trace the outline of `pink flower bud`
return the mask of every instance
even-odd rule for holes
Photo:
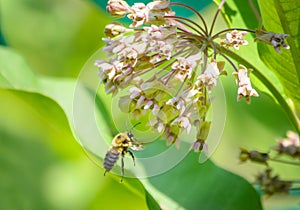
[[[127,1],[119,0],[109,0],[107,5],[106,9],[112,16],[119,17],[119,18],[123,17],[127,14],[129,10],[129,5],[125,2]]]

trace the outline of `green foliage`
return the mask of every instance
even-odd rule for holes
[[[269,46],[261,44],[259,46],[259,53],[261,58],[266,64],[270,69],[271,71],[275,72],[284,88],[286,95],[291,98],[295,105],[299,117],[300,115],[300,91],[294,91],[300,89],[300,50],[299,46],[300,40],[300,34],[298,29],[299,23],[300,25],[299,14],[300,2],[296,0],[292,1],[282,1],[276,0],[272,2],[270,1],[259,1],[260,6],[263,20],[264,20],[263,24],[266,29],[270,31],[275,31],[281,33],[289,34],[290,36],[287,41],[290,47],[290,50],[285,50],[283,49],[281,54],[279,54],[274,50],[272,46]]]
[[[106,206],[120,209],[127,200],[135,200],[135,205],[132,209],[145,209],[145,198],[141,197],[137,198],[135,193],[131,192],[130,188],[122,185],[117,181],[112,180],[108,177],[103,178],[103,173],[99,173],[99,168],[88,166],[92,164],[86,157],[83,165],[81,160],[85,155],[76,142],[71,131],[65,114],[62,108],[68,109],[67,114],[72,110],[72,106],[68,106],[65,101],[72,105],[72,98],[73,88],[68,88],[70,81],[55,79],[36,78],[17,53],[13,53],[7,49],[1,49],[2,54],[10,54],[6,61],[7,66],[6,70],[24,74],[17,80],[13,74],[5,75],[7,83],[1,83],[0,97],[6,100],[1,103],[1,143],[1,158],[0,165],[3,170],[1,176],[4,184],[1,188],[1,209],[93,209]],[[37,82],[35,87],[22,86],[28,77]],[[119,204],[112,201],[112,195],[119,197]],[[18,68],[7,63],[23,63]],[[89,174],[81,173],[86,170],[93,174],[92,178]],[[27,91],[26,89],[35,89],[36,92]],[[71,165],[76,163],[75,170]],[[133,182],[134,187],[139,186]],[[45,93],[54,98],[49,98]],[[107,202],[103,205],[105,198]],[[92,199],[95,195],[98,197]],[[9,87],[5,86],[10,83]],[[119,188],[118,192],[114,191]],[[90,199],[91,203],[87,203]]]
[[[189,153],[187,157],[172,169],[166,173],[158,176],[149,178],[149,181],[154,188],[160,192],[163,193],[170,199],[177,203],[177,208],[182,208],[192,210],[203,209],[201,210],[220,209],[244,210],[249,209],[262,209],[259,196],[250,184],[242,178],[227,171],[217,166],[210,161],[209,160],[202,164],[197,163],[199,157],[197,153]],[[160,202],[164,203],[163,198]]]
[[[31,90],[37,88],[38,84],[38,82],[34,74],[24,59],[21,55],[17,54],[17,52],[11,49],[4,47],[0,47],[0,55],[1,59],[0,68],[0,83],[1,87],[8,88],[13,88],[27,90]]]
[[[227,54],[238,62],[243,64],[250,68],[254,69],[253,73],[259,80],[254,80],[254,84],[263,91],[269,94],[278,103],[279,103],[289,117],[291,122],[294,124],[294,128],[299,132],[299,124],[293,112],[293,107],[289,106],[287,102],[288,98],[292,99],[294,103],[296,112],[299,112],[298,103],[298,95],[300,91],[294,91],[299,89],[299,82],[297,70],[295,68],[298,64],[299,57],[297,53],[293,53],[293,51],[298,50],[296,46],[299,39],[299,34],[293,29],[288,29],[289,22],[293,22],[293,24],[298,21],[297,17],[293,11],[298,9],[297,4],[290,2],[289,5],[282,3],[285,9],[291,12],[283,12],[279,2],[272,3],[270,2],[262,1],[259,8],[257,8],[253,12],[249,3],[247,6],[242,7],[241,6],[239,1],[227,1],[227,10],[240,12],[232,13],[229,23],[229,25],[238,26],[257,26],[250,29],[259,29],[262,24],[268,31],[272,31],[278,33],[284,33],[291,34],[290,42],[291,51],[283,49],[281,54],[278,54],[273,47],[264,43],[258,43],[258,51],[256,45],[250,43],[250,45],[242,49],[237,53],[230,51],[226,52]],[[254,18],[253,13],[261,10],[266,10],[266,12],[262,11],[262,17],[263,23],[261,23],[259,17]],[[245,7],[252,12],[244,12]],[[281,21],[279,20],[278,13],[282,16]],[[283,30],[282,24],[284,25],[286,30]],[[257,57],[261,57],[261,60],[257,60]],[[269,23],[271,27],[266,27]],[[253,7],[256,5],[254,1]],[[285,13],[286,18],[283,18]],[[276,21],[273,20],[274,17]]]
[[[0,143],[1,147],[0,152],[1,153],[0,160],[0,165],[1,169],[0,174],[1,179],[0,186],[0,197],[1,195],[0,209],[5,209],[9,210],[16,209],[52,209],[52,207],[45,197],[42,184],[43,182],[43,176],[48,166],[52,164],[55,160],[49,148],[45,146],[42,142],[34,139],[28,139],[6,131],[2,128],[0,131]]]
[[[160,207],[154,199],[149,192],[146,192],[146,197],[147,205],[150,210],[161,210],[161,209]]]
[[[102,28],[108,23],[108,18],[103,18],[104,13],[88,1],[79,1],[71,0],[57,1],[15,0],[0,0],[1,8],[0,8],[2,31],[7,44],[20,51],[35,71],[48,75],[65,76],[70,76],[75,77],[79,72],[82,66],[92,53],[101,46],[100,38],[103,34]]]

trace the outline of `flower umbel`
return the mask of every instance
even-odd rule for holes
[[[252,88],[249,77],[251,70],[241,65],[239,67],[224,54],[222,53],[222,49],[234,47],[237,51],[241,45],[249,44],[244,38],[247,32],[256,33],[252,30],[243,30],[235,28],[225,30],[212,34],[216,19],[225,0],[223,0],[215,15],[211,28],[209,28],[201,14],[187,5],[166,0],[154,0],[148,4],[138,3],[130,6],[123,0],[109,0],[107,10],[114,17],[122,17],[126,15],[132,21],[129,28],[115,22],[106,26],[105,31],[107,38],[102,38],[106,45],[103,49],[109,58],[105,61],[96,61],[95,65],[99,68],[99,75],[107,93],[117,94],[119,90],[129,87],[129,95],[121,97],[119,104],[121,110],[130,113],[131,117],[138,118],[149,114],[151,120],[147,123],[165,136],[168,144],[179,142],[179,135],[185,130],[188,134],[193,127],[197,130],[192,147],[195,151],[207,150],[206,140],[209,132],[211,122],[205,119],[210,106],[211,99],[210,95],[220,76],[227,74],[224,70],[225,60],[234,68],[238,86],[238,100],[244,96],[249,104],[251,96],[258,96],[257,92]],[[185,17],[177,16],[172,9],[174,7],[188,9],[195,13],[199,19],[194,21]]]

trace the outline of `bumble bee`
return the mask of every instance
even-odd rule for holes
[[[144,148],[143,147],[140,143],[135,140],[131,131],[127,131],[127,132],[120,133],[115,136],[112,141],[112,145],[106,154],[105,158],[104,159],[104,167],[106,171],[105,171],[104,175],[111,170],[119,158],[119,157],[121,153],[121,171],[122,175],[121,182],[122,182],[124,175],[124,158],[125,154],[129,153],[133,160],[134,166],[135,164],[135,159],[134,154],[128,149],[137,150],[141,150]],[[131,130],[137,125],[141,123],[138,123],[132,127]]]

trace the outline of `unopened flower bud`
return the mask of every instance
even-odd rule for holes
[[[122,34],[126,32],[132,31],[131,30],[126,28],[121,24],[117,22],[114,22],[105,26],[105,30],[104,31],[107,37],[112,38]]]
[[[200,141],[204,141],[206,140],[209,133],[210,129],[211,122],[204,121],[206,122],[202,122],[200,125],[200,127],[197,134],[197,139],[198,141],[202,140]]]
[[[124,17],[128,12],[130,7],[129,6],[126,1],[122,0],[109,0],[107,5],[106,9],[112,16],[122,18],[120,17]]]
[[[147,4],[147,6],[148,6],[150,10],[158,10],[169,11],[170,9],[169,10],[170,3],[169,1],[161,0],[163,1],[159,0],[154,0],[154,1]]]
[[[260,152],[255,150],[249,151],[243,148],[240,148],[241,152],[240,153],[239,159],[240,157],[241,162],[244,162],[248,160],[255,162],[260,163],[267,165],[268,165],[267,161],[269,160],[269,157],[268,153],[262,153]]]

